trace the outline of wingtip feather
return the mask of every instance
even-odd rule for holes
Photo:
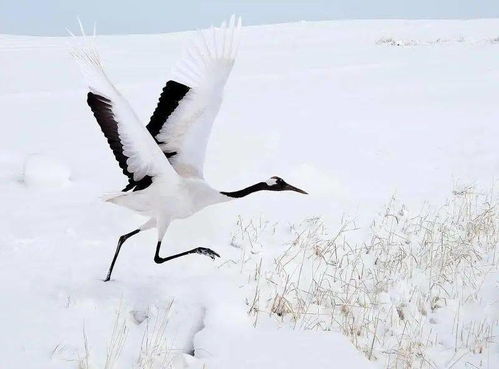
[[[69,52],[76,62],[90,90],[91,91],[107,97],[112,92],[113,88],[106,75],[96,46],[96,27],[94,24],[93,36],[88,37],[82,24],[81,20],[77,18],[80,29],[81,35],[80,37],[75,36],[69,29],[68,31],[72,37],[72,39],[68,46]]]
[[[237,51],[239,44],[239,37],[242,24],[242,17],[236,17],[233,13],[228,20],[224,20],[219,27],[211,27],[207,29],[198,31],[197,36],[186,50],[182,59],[175,68],[173,74],[174,79],[191,87],[197,87],[205,82],[205,79],[213,75],[216,80],[225,81],[231,69],[237,55]]]

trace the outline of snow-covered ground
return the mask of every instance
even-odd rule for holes
[[[0,191],[3,200],[0,227],[0,368],[214,368],[368,368],[372,367],[499,368],[499,278],[496,255],[499,221],[494,208],[497,198],[492,192],[499,169],[499,20],[449,21],[380,21],[301,23],[245,28],[239,54],[209,143],[205,173],[208,181],[218,188],[231,191],[276,175],[309,192],[309,197],[291,193],[260,193],[241,200],[208,208],[193,217],[173,223],[165,238],[163,253],[173,253],[197,246],[209,246],[223,256],[216,261],[195,255],[161,265],[154,264],[155,232],[147,232],[129,240],[122,251],[110,283],[102,283],[119,236],[135,228],[143,220],[125,210],[100,201],[101,194],[122,188],[126,182],[86,104],[84,83],[66,48],[67,39],[0,35]],[[103,36],[96,41],[109,75],[145,122],[153,110],[160,92],[190,33],[155,35]]]

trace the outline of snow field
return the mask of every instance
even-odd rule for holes
[[[102,283],[119,236],[142,223],[143,219],[99,200],[102,194],[123,188],[124,179],[84,100],[86,92],[77,68],[67,52],[67,39],[0,35],[0,108],[3,116],[0,143],[0,187],[3,201],[0,228],[0,367],[29,369],[194,368],[325,368],[337,367],[361,368],[494,368],[498,366],[497,195],[487,189],[496,188],[498,120],[499,50],[497,43],[499,20],[466,21],[349,21],[291,24],[244,28],[239,54],[209,143],[205,173],[208,181],[221,190],[236,189],[277,175],[310,193],[309,197],[290,194],[259,194],[240,201],[206,209],[189,219],[175,222],[168,231],[162,252],[173,253],[197,246],[209,246],[223,256],[216,262],[195,255],[163,266],[153,264],[155,233],[151,230],[126,242],[111,283]],[[107,73],[145,122],[153,110],[160,92],[190,33],[155,35],[102,36],[96,39]],[[33,153],[49,159],[30,169]]]

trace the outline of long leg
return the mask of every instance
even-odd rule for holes
[[[214,260],[216,257],[220,257],[220,255],[212,250],[208,248],[199,247],[191,250],[180,253],[164,258],[160,257],[159,254],[161,246],[161,242],[165,234],[169,224],[169,221],[165,221],[163,222],[159,222],[157,227],[158,231],[158,241],[155,253],[154,260],[157,264],[161,264],[167,261],[191,254],[198,254],[205,255],[209,257]]]
[[[135,229],[135,230],[129,233],[123,235],[119,238],[116,250],[113,258],[107,275],[105,279],[103,280],[106,282],[110,280],[113,269],[119,253],[122,245],[127,239],[140,232],[140,229]]]
[[[161,241],[158,241],[154,258],[154,261],[159,264],[163,263],[167,261],[187,255],[192,254],[198,254],[205,255],[209,257],[214,260],[216,257],[220,257],[220,255],[214,251],[208,248],[200,247],[187,251],[163,258],[159,256],[159,253],[161,245]]]
[[[122,245],[129,238],[142,231],[149,229],[153,227],[155,222],[151,219],[139,228],[134,230],[131,232],[121,236],[118,241],[117,247],[113,258],[107,275],[105,279],[103,280],[106,282],[110,280],[113,269],[119,253]]]

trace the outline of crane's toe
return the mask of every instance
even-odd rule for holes
[[[208,248],[200,247],[197,248],[193,250],[195,253],[207,256],[214,260],[215,260],[216,257],[220,257],[220,255],[214,251]]]

